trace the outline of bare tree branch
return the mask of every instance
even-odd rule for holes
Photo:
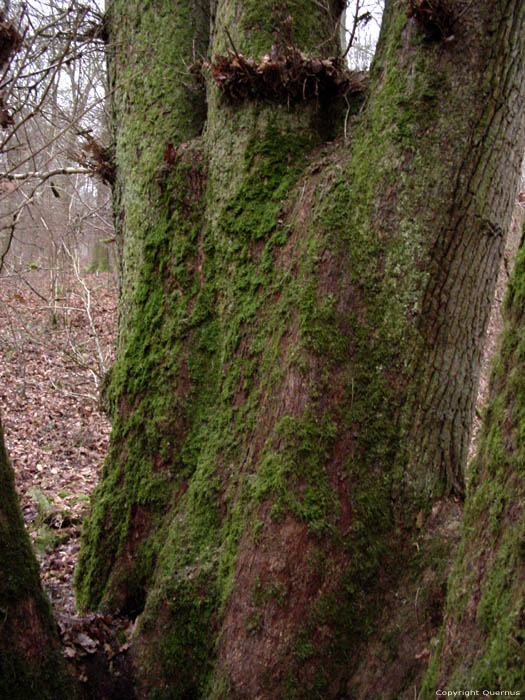
[[[61,175],[66,175],[81,174],[92,175],[93,171],[87,168],[69,167],[65,167],[63,168],[58,168],[46,172],[36,171],[21,173],[4,173],[0,172],[0,186],[2,180],[19,181],[33,179],[37,179],[44,181],[54,176]]]

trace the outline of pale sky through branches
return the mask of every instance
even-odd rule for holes
[[[384,6],[384,0],[350,0],[345,13],[345,20],[344,45],[348,44],[352,37],[355,22],[361,18],[357,23],[351,47],[348,52],[347,59],[350,68],[356,70],[365,70],[369,67],[374,54],[379,33]]]

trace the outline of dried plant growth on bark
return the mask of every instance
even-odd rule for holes
[[[9,59],[19,48],[23,40],[21,36],[13,24],[5,18],[5,14],[0,11],[0,66],[3,66]]]
[[[459,15],[458,6],[450,0],[403,0],[407,5],[407,14],[409,18],[415,20],[429,38],[438,40],[439,39],[444,40],[452,38],[454,34],[454,27]]]
[[[351,92],[357,93],[365,91],[369,81],[361,74],[351,74],[346,67],[344,59],[337,57],[320,58],[307,56],[294,47],[289,47],[283,52],[275,45],[270,54],[264,55],[257,60],[252,57],[246,58],[242,53],[231,49],[227,55],[218,55],[210,62],[203,63],[204,70],[209,70],[212,78],[221,91],[232,101],[244,99],[266,99],[282,103],[291,103],[315,100],[323,102]]]
[[[90,174],[99,177],[102,182],[107,185],[112,185],[115,181],[115,165],[112,154],[111,148],[103,145],[94,139],[91,135],[87,135],[84,142],[79,150],[72,150],[68,153],[72,159],[84,168]]]
[[[14,26],[10,21],[6,20],[4,12],[0,12],[0,67],[3,67],[9,60],[12,55],[18,51],[22,42],[22,37]],[[13,117],[10,113],[4,98],[3,94],[0,94],[0,126],[5,130],[14,123]]]

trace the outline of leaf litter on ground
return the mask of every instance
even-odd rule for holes
[[[98,481],[109,440],[110,424],[98,405],[98,387],[114,358],[117,305],[116,278],[110,273],[84,274],[83,279],[90,291],[90,319],[87,314],[85,290],[72,272],[60,274],[60,294],[52,293],[56,286],[51,272],[33,271],[5,274],[0,279],[0,409],[6,444],[15,475],[15,481],[25,523],[40,565],[42,584],[52,604],[64,645],[64,654],[71,659],[93,653],[100,647],[113,656],[123,650],[132,623],[96,614],[78,616],[76,612],[72,582],[80,544],[81,524],[89,506],[90,495]]]

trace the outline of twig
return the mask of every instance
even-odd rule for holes
[[[345,114],[344,125],[344,138],[345,144],[347,141],[347,130],[348,120],[350,112],[350,104],[346,95],[345,93],[344,98],[347,105],[347,109]]]
[[[39,179],[43,182],[51,177],[59,175],[84,174],[91,175],[93,171],[86,168],[70,167],[62,167],[64,168],[59,168],[49,171],[32,171],[24,173],[20,173],[0,172],[0,180],[18,181],[22,181],[30,179]]]
[[[236,56],[240,63],[244,62],[243,61],[237,50],[235,46],[232,38],[227,28],[224,29],[226,35],[229,40],[233,50]]]
[[[471,0],[470,2],[461,9],[458,13],[456,17],[456,21],[460,18],[461,18],[464,13],[472,6],[474,0]]]
[[[13,239],[16,226],[21,210],[19,210],[13,217],[6,243],[4,249],[0,258],[0,273],[3,269],[5,259],[10,249]]]
[[[371,12],[366,12],[361,15],[358,14],[362,6],[358,0],[357,0],[353,19],[353,23],[351,32],[347,47],[342,57],[344,60],[353,44],[358,26],[360,22],[364,21],[366,25],[372,17]]]
[[[84,299],[84,307],[95,342],[98,358],[98,363],[101,375],[105,374],[107,369],[98,334],[91,311],[91,291],[80,274],[80,267],[78,258],[74,257],[65,244],[63,243],[64,248],[72,261],[74,273],[77,280],[84,290],[85,294]],[[95,384],[98,390],[98,382],[95,377]]]
[[[47,304],[49,304],[48,299],[45,297],[39,292],[26,280],[24,276],[21,275],[19,271],[16,271],[16,276],[18,276],[31,290],[34,293],[40,298]],[[0,268],[1,270],[1,266],[0,264]]]

